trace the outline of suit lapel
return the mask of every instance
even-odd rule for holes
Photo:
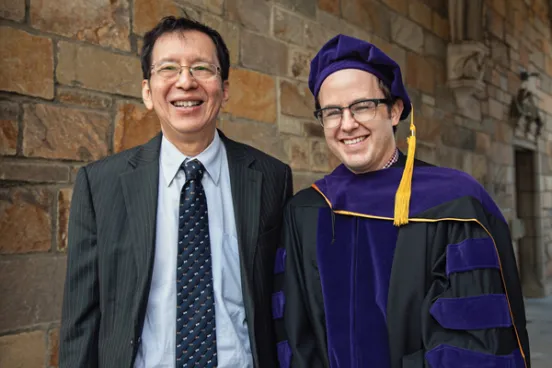
[[[129,158],[129,164],[133,169],[120,175],[129,223],[129,228],[132,233],[134,255],[137,270],[146,270],[146,272],[138,272],[139,278],[137,282],[138,288],[134,307],[138,309],[139,315],[142,319],[145,312],[145,303],[141,301],[147,301],[149,290],[149,281],[151,277],[154,255],[156,219],[157,212],[159,165],[159,155],[161,140],[161,133],[139,148],[135,154]]]

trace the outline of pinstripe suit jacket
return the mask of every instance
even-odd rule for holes
[[[64,295],[60,339],[60,368],[98,367],[131,368],[139,346],[151,281],[154,254],[161,133],[147,143],[80,168],[74,188],[69,224],[67,272]],[[279,241],[283,206],[292,193],[291,171],[289,166],[251,147],[228,139],[220,132],[227,151],[238,238],[244,303],[255,367],[277,367],[275,342],[271,313],[271,297],[275,252]]]

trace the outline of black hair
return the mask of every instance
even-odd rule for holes
[[[217,55],[221,70],[221,77],[222,81],[228,80],[230,63],[229,58],[229,51],[221,35],[217,31],[210,27],[193,19],[187,16],[177,18],[173,16],[164,17],[155,27],[145,34],[140,58],[143,78],[149,80],[151,76],[151,63],[153,47],[158,38],[165,34],[175,32],[181,32],[193,30],[201,32],[209,36],[213,42],[216,48]]]

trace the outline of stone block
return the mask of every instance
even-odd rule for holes
[[[0,189],[0,232],[2,235],[2,240],[0,243],[0,254],[17,254],[37,252],[46,252],[50,250],[51,246],[51,218],[50,213],[53,203],[53,197],[51,193],[44,189],[32,189],[12,188],[10,189]],[[1,295],[10,295],[4,293]]]
[[[141,104],[124,101],[117,102],[117,111],[113,141],[114,152],[119,152],[145,143],[160,132],[160,123],[158,118],[154,111],[149,111]]]
[[[0,337],[0,367],[23,368],[40,368],[44,366],[44,358],[46,354],[44,331],[32,331],[30,332],[25,332],[13,335],[8,335]]]
[[[130,51],[129,35],[130,27],[129,0],[60,0],[56,1],[44,0],[32,0],[30,4],[30,22],[32,27],[48,32],[100,45]]]
[[[282,133],[300,136],[303,135],[303,127],[304,123],[300,119],[284,115],[280,115],[278,121],[279,132]]]
[[[393,17],[393,20],[391,24],[391,36],[393,41],[406,48],[417,53],[422,53],[424,48],[424,37],[423,30],[420,26],[404,17],[398,15]]]
[[[310,163],[310,150],[309,141],[304,137],[300,137],[291,136],[287,137],[281,137],[284,141],[285,150],[287,154],[287,158],[286,162],[288,162],[290,166],[293,170],[302,170],[309,171],[311,170]]]
[[[304,29],[304,35],[305,45],[310,49],[318,51],[325,43],[338,34],[339,33],[329,28],[325,27],[318,23],[312,22],[306,22]]]
[[[4,295],[10,295],[0,305],[0,331],[26,328],[38,324],[44,324],[59,321],[61,316],[61,307],[66,269],[66,257],[60,254],[59,256],[29,257],[14,257],[0,260],[0,267],[2,274],[0,281],[0,292]],[[41,364],[37,366],[41,368],[46,356],[44,349],[41,355]],[[46,339],[42,336],[40,341],[45,345]],[[32,350],[27,346],[27,354],[31,354]],[[2,367],[10,367],[10,365],[2,365]],[[1,358],[5,354],[0,354]]]
[[[0,60],[0,90],[12,92],[49,99],[52,99],[54,94],[54,68],[53,47],[51,39],[32,35],[24,31],[15,29],[7,26],[0,26],[0,48],[3,54]]]
[[[250,145],[285,162],[286,156],[284,149],[284,145],[280,135],[278,132],[278,127],[274,124],[267,124],[232,118],[230,119],[224,119],[222,125],[222,130],[227,137]]]
[[[504,38],[504,29],[505,27],[504,22],[504,18],[499,15],[495,10],[489,9],[487,13],[487,18],[489,32],[501,40],[505,39]]]
[[[484,155],[488,155],[490,153],[491,149],[491,139],[490,135],[482,132],[476,132],[476,139],[475,150],[476,152]]]
[[[222,15],[224,11],[224,0],[174,0],[179,4],[185,8],[189,7],[191,5],[196,7],[218,15]]]
[[[432,17],[432,29],[435,34],[441,38],[445,40],[449,40],[449,24],[448,19],[444,16],[443,16],[436,12],[433,12]]]
[[[409,4],[408,12],[410,19],[422,26],[422,27],[427,28],[430,30],[432,29],[432,11],[430,7],[422,2],[418,0],[412,0]]]
[[[0,165],[0,180],[15,181],[22,181],[34,183],[52,183],[69,182],[69,167],[53,163],[38,163],[34,162],[30,163],[25,160],[19,160],[17,161],[3,161]]]
[[[288,50],[285,44],[267,37],[246,31],[242,32],[240,55],[243,67],[252,69],[274,75],[285,75],[287,70],[288,54]]]
[[[435,108],[431,106],[423,104],[419,111],[415,113],[416,134],[419,139],[425,142],[430,143],[434,143],[438,142],[441,134],[441,124],[443,124],[442,119],[439,119],[439,114]],[[403,123],[405,131],[409,133],[408,125],[407,123]]]
[[[57,81],[62,84],[110,93],[132,96],[141,98],[141,87],[142,73],[139,59],[137,57],[115,54],[99,48],[91,46],[87,46],[65,42],[60,42],[58,48],[58,64],[56,70]]]
[[[447,49],[445,41],[431,33],[425,31],[424,36],[424,49],[423,53],[428,56],[436,58],[440,60],[445,60],[447,56]]]
[[[133,15],[133,33],[142,36],[147,32],[156,26],[157,23],[165,16],[182,16],[186,11],[191,15],[195,15],[194,12],[189,9],[183,10],[175,1],[169,0],[134,0]]]
[[[289,51],[288,76],[304,81],[308,81],[308,78],[310,70],[310,63],[314,56],[314,52],[308,50],[304,48],[290,46]]]
[[[28,157],[37,157],[55,159],[65,159],[81,161],[95,160],[104,157],[108,154],[108,139],[110,128],[110,120],[107,114],[89,111],[84,111],[63,107],[41,104],[24,104],[23,154]]]
[[[324,138],[325,136],[323,127],[316,121],[317,122],[309,122],[305,123],[303,128],[304,128],[305,135],[308,137],[315,137]]]
[[[50,367],[58,367],[59,363],[59,328],[52,328],[48,333],[48,361]]]
[[[68,87],[58,87],[56,90],[56,100],[57,100],[67,105],[73,105],[80,106],[92,109],[105,110],[111,109],[112,101],[111,97],[101,94],[79,89]]]
[[[391,40],[391,17],[389,9],[381,3],[373,0],[341,0],[342,4],[342,14],[344,19],[354,24],[372,34],[387,40]]]
[[[483,185],[488,182],[488,176],[487,157],[484,155],[475,154],[470,156],[472,161],[471,166],[472,167],[471,174],[477,181]]]
[[[435,70],[431,63],[425,58],[412,52],[407,52],[406,83],[411,87],[418,89],[423,92],[430,94],[434,94],[435,90]]]
[[[17,151],[18,132],[19,106],[17,103],[5,100],[0,100],[0,155],[8,156],[9,155],[15,155]]]
[[[227,46],[229,51],[230,61],[233,66],[239,62],[240,40],[240,32],[239,27],[236,23],[232,23],[222,19],[221,17],[215,16],[208,13],[203,14],[202,20],[204,23],[218,31],[222,36]]]
[[[500,102],[492,98],[488,100],[489,108],[489,115],[494,118],[498,120],[505,120],[506,116],[506,107]]]
[[[67,247],[68,225],[70,210],[71,201],[73,192],[72,188],[62,188],[58,193],[58,201],[57,224],[58,228],[57,235],[57,251],[65,251]]]
[[[227,16],[230,21],[236,22],[245,28],[248,29],[265,34],[269,33],[270,24],[271,8],[266,0],[226,0],[226,4]]]
[[[314,100],[307,86],[302,83],[294,83],[284,80],[280,82],[280,109],[283,114],[303,118],[310,118],[314,119],[313,113],[314,109]]]
[[[318,0],[318,8],[323,11],[333,14],[339,17],[341,13],[340,8],[340,0]]]
[[[403,79],[404,80],[406,76],[407,68],[407,61],[406,63],[407,56],[407,52],[404,48],[397,44],[388,42],[377,36],[372,36],[372,43],[380,49],[396,62],[400,66]]]
[[[506,0],[492,0],[492,7],[501,17],[505,18],[506,16]]]
[[[275,37],[287,42],[289,42],[298,45],[304,45],[304,29],[305,27],[303,19],[287,11],[275,7],[273,11],[273,33]]]
[[[20,22],[24,21],[25,15],[25,2],[20,0],[4,0],[0,2],[0,18],[3,18],[15,21]]]
[[[408,14],[409,5],[409,1],[407,0],[383,0],[384,5],[385,4],[395,11],[401,14],[406,15]]]
[[[454,124],[447,124],[442,126],[441,131],[442,132],[441,137],[443,144],[450,147],[453,147],[469,151],[473,151],[476,147],[476,143],[475,132],[471,130],[458,126]]]
[[[311,171],[318,172],[329,173],[330,169],[329,162],[329,150],[326,143],[324,139],[311,139],[310,142],[311,169]]]
[[[295,13],[299,13],[310,18],[314,19],[316,16],[317,2],[312,0],[273,0],[275,4],[280,4],[284,6],[290,10]]]
[[[276,87],[274,79],[267,75],[244,69],[232,69],[230,73],[229,83],[230,87],[230,96],[229,100],[223,107],[223,111],[229,113],[234,116],[266,123],[276,123]]]
[[[299,172],[293,171],[293,185],[294,193],[309,187],[316,181],[325,175],[322,173],[318,173],[316,174],[304,172]]]

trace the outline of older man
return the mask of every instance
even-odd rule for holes
[[[373,44],[340,34],[324,45],[311,63],[309,82],[317,107],[315,115],[322,126],[329,149],[343,162],[332,173],[296,195],[285,209],[283,245],[278,252],[275,269],[277,290],[273,295],[273,312],[279,336],[278,353],[282,367],[364,367],[387,368],[524,367],[529,365],[529,351],[523,302],[517,270],[507,225],[499,210],[482,187],[468,175],[455,170],[435,167],[414,160],[415,136],[409,137],[409,151],[406,157],[396,149],[394,128],[411,113],[411,103],[403,84],[399,66]],[[411,132],[415,135],[415,127],[411,119]]]

